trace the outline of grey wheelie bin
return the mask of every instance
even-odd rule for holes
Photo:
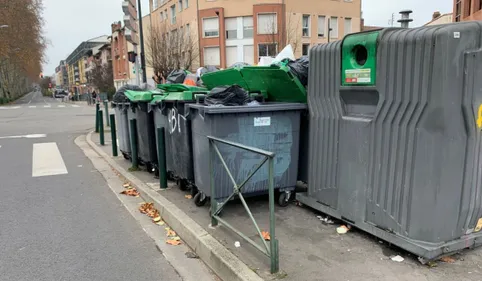
[[[286,199],[295,188],[297,178],[300,126],[300,116],[302,111],[306,110],[306,105],[299,103],[262,103],[256,106],[207,106],[203,104],[194,104],[188,105],[190,110],[194,161],[194,168],[195,182],[199,192],[194,199],[196,206],[202,206],[206,201],[207,197],[214,196],[217,201],[227,198],[233,191],[233,185],[219,158],[215,157],[213,165],[216,194],[212,195],[210,189],[211,172],[209,168],[209,142],[207,136],[214,137],[269,151],[275,153],[275,188],[281,191],[279,200],[280,206],[286,206],[288,201]],[[261,156],[229,146],[218,144],[219,149],[236,182],[241,183],[255,166],[260,162]],[[264,194],[268,193],[268,170],[266,162],[251,179],[243,189],[243,195],[247,196]]]
[[[151,101],[151,107],[153,111],[155,128],[165,127],[166,167],[170,179],[176,181],[181,190],[187,190],[190,186],[193,194],[197,192],[194,183],[193,157],[191,133],[191,122],[186,109],[186,105],[195,102],[195,96],[199,94],[205,94],[209,93],[206,88],[191,86],[180,84],[163,84],[158,86],[167,95],[156,97]],[[156,133],[156,141],[157,139],[157,131]]]
[[[137,119],[137,130],[138,152],[139,163],[146,166],[147,170],[150,172],[154,172],[154,164],[157,163],[157,151],[155,138],[153,114],[149,109],[149,104],[154,96],[163,94],[158,91],[132,91],[128,90],[124,93],[129,100],[128,120]],[[131,130],[129,121],[129,131]]]
[[[296,76],[291,73],[289,68],[285,65],[276,65],[259,67],[257,66],[246,66],[215,72],[204,74],[202,78],[204,85],[210,89],[223,85],[227,81],[232,84],[238,84],[252,94],[257,93],[261,94],[267,102],[278,102],[307,103],[307,90],[301,83]],[[308,161],[309,153],[308,149],[309,129],[309,120],[308,111],[303,111],[301,117],[301,122],[300,147],[298,171],[298,180],[308,183]]]
[[[130,159],[131,155],[131,148],[128,117],[129,103],[119,103],[113,102],[112,107],[115,113],[115,117],[117,121],[117,130],[118,134],[117,134],[119,142],[119,149],[123,155],[125,159]]]
[[[476,21],[407,29],[386,29],[347,35],[343,40],[314,47],[310,53],[310,80],[308,102],[310,109],[310,160],[308,191],[296,196],[303,204],[333,216],[417,255],[422,263],[466,249],[482,245],[482,22]]]

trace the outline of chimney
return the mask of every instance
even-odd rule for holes
[[[410,10],[402,10],[401,12],[400,10],[401,17],[402,18],[397,21],[400,23],[402,28],[407,28],[409,27],[409,23],[413,21],[413,19],[410,19],[410,14],[413,12]]]
[[[433,13],[432,20],[434,20],[441,16],[441,13],[438,11],[436,11]]]

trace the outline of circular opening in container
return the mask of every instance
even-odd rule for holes
[[[365,46],[360,45],[356,45],[353,49],[353,53],[355,58],[356,63],[361,66],[365,65],[368,55],[367,48],[366,50]]]

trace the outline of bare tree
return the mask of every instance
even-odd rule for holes
[[[43,36],[42,30],[43,20],[41,16],[43,6],[41,0],[0,0],[0,14],[1,24],[6,27],[0,29],[0,98],[3,102],[15,99],[29,91],[31,82],[38,80],[41,69],[41,65],[44,61],[44,51],[46,44],[46,40]]]
[[[286,29],[285,31],[282,26],[278,26],[277,17],[275,17],[270,21],[267,22],[266,29],[267,33],[268,43],[274,45],[274,44],[278,45],[277,54],[286,45],[290,44],[295,54],[301,42],[301,34],[300,27],[301,23],[300,20],[293,16],[293,12],[287,12],[287,16],[285,21]]]
[[[182,69],[191,70],[193,64],[199,56],[197,41],[197,37],[190,35],[190,30],[181,29],[182,24],[173,25],[164,22],[162,23],[153,25],[150,32],[147,37],[146,44],[147,52],[146,59],[147,65],[153,68],[155,74],[159,74],[165,77],[174,69]]]
[[[104,93],[113,94],[115,90],[113,79],[113,70],[112,63],[110,62],[103,64],[99,62],[93,62],[92,68],[88,76],[88,83],[94,86],[100,92]]]

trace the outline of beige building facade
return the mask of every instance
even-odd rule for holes
[[[193,65],[192,69],[205,65],[213,65],[225,68],[237,62],[245,62],[251,64],[257,64],[261,56],[274,56],[288,44],[292,45],[296,57],[307,55],[310,48],[314,45],[331,41],[340,40],[347,34],[361,31],[361,0],[265,0],[261,1],[249,0],[150,0],[149,28],[143,30],[147,38],[155,25],[167,25],[169,30],[175,30],[185,32],[196,38],[196,46],[199,53],[197,61]]]

